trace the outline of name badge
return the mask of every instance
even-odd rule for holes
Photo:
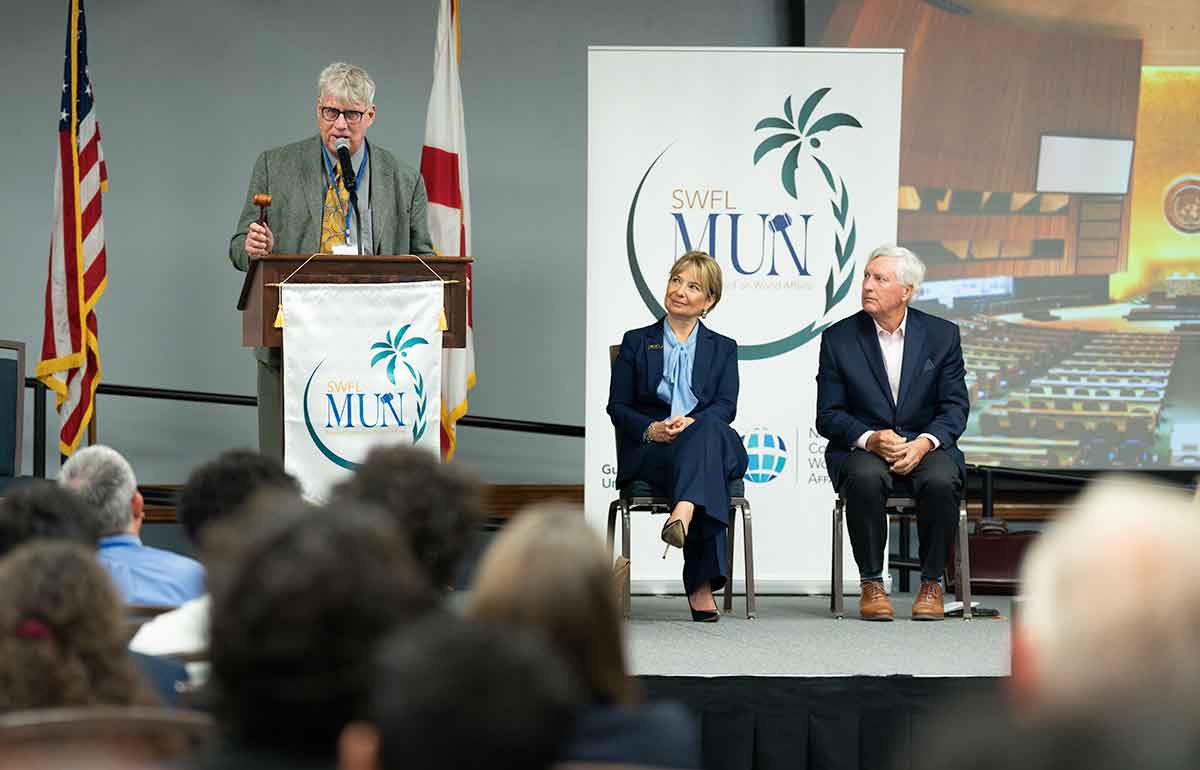
[[[357,246],[348,244],[337,244],[333,246],[333,254],[338,255],[357,255],[358,251]]]

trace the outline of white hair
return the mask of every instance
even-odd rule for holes
[[[366,71],[360,67],[343,62],[333,62],[321,72],[318,81],[318,97],[329,96],[348,104],[358,102],[368,107],[373,104],[375,92],[375,84]]]
[[[103,445],[94,445],[76,451],[62,467],[58,479],[60,484],[77,492],[95,511],[100,534],[107,535],[125,532],[132,521],[132,501],[137,489],[136,477],[128,461],[120,454],[111,448]]]
[[[1031,549],[1020,570],[1024,600],[1018,620],[1021,635],[1031,648],[1037,696],[1043,703],[1079,703],[1114,692],[1157,687],[1180,688],[1181,692],[1200,692],[1200,656],[1196,653],[1200,632],[1200,521],[1186,493],[1127,477],[1111,477],[1092,484],[1064,516],[1050,526]]]
[[[895,258],[897,262],[895,271],[897,280],[902,284],[911,285],[914,295],[924,279],[926,268],[922,260],[909,249],[892,244],[886,244],[878,247],[870,253],[867,264],[879,257],[888,257]]]

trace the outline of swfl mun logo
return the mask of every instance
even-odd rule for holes
[[[416,347],[430,344],[421,336],[406,336],[412,324],[405,324],[393,333],[389,329],[384,339],[370,345],[370,364],[361,371],[345,376],[333,376],[325,380],[324,392],[310,398],[311,387],[325,361],[318,362],[308,377],[303,396],[303,418],[308,434],[316,447],[329,461],[345,469],[354,470],[359,466],[329,445],[347,445],[346,439],[376,438],[383,434],[410,434],[412,444],[418,443],[427,431],[428,394],[423,372],[412,363],[409,354]],[[378,378],[364,385],[364,371]]]
[[[751,131],[728,140],[714,134],[702,140],[675,140],[650,163],[632,195],[626,222],[626,251],[631,276],[645,306],[656,317],[665,314],[660,298],[666,270],[660,267],[692,248],[706,251],[719,261],[726,278],[723,305],[731,305],[741,360],[769,359],[800,347],[816,337],[835,320],[834,312],[850,295],[856,272],[854,260],[857,232],[851,192],[845,178],[834,169],[840,161],[855,163],[853,140],[863,133],[834,130],[863,127],[857,117],[842,111],[816,116],[818,106],[832,89],[821,88],[809,94],[797,112],[791,96],[784,98],[782,114],[760,118]],[[781,156],[777,187],[757,172]],[[640,206],[647,211],[635,226]]]

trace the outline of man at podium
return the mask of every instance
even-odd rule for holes
[[[319,76],[315,113],[318,135],[261,153],[255,163],[237,229],[230,242],[229,257],[238,270],[247,271],[250,258],[276,253],[359,253],[359,232],[364,254],[414,254],[431,257],[434,253],[427,223],[427,194],[420,174],[385,149],[367,141],[366,133],[376,117],[375,84],[364,69],[338,61],[327,66]],[[282,458],[282,441],[280,393],[281,363],[277,350],[257,349],[260,449],[271,457]],[[272,196],[265,222],[259,222],[259,211],[253,199],[261,193]],[[346,175],[354,177],[350,186],[342,179],[345,163],[339,161],[339,148],[350,155]],[[352,203],[348,187],[357,189],[357,207]]]

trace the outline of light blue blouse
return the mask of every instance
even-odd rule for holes
[[[664,346],[663,351],[664,359],[663,376],[656,391],[662,401],[671,405],[671,416],[687,415],[699,402],[692,389],[693,366],[699,323],[695,325],[687,340],[681,343],[677,340],[667,318],[664,318]]]

